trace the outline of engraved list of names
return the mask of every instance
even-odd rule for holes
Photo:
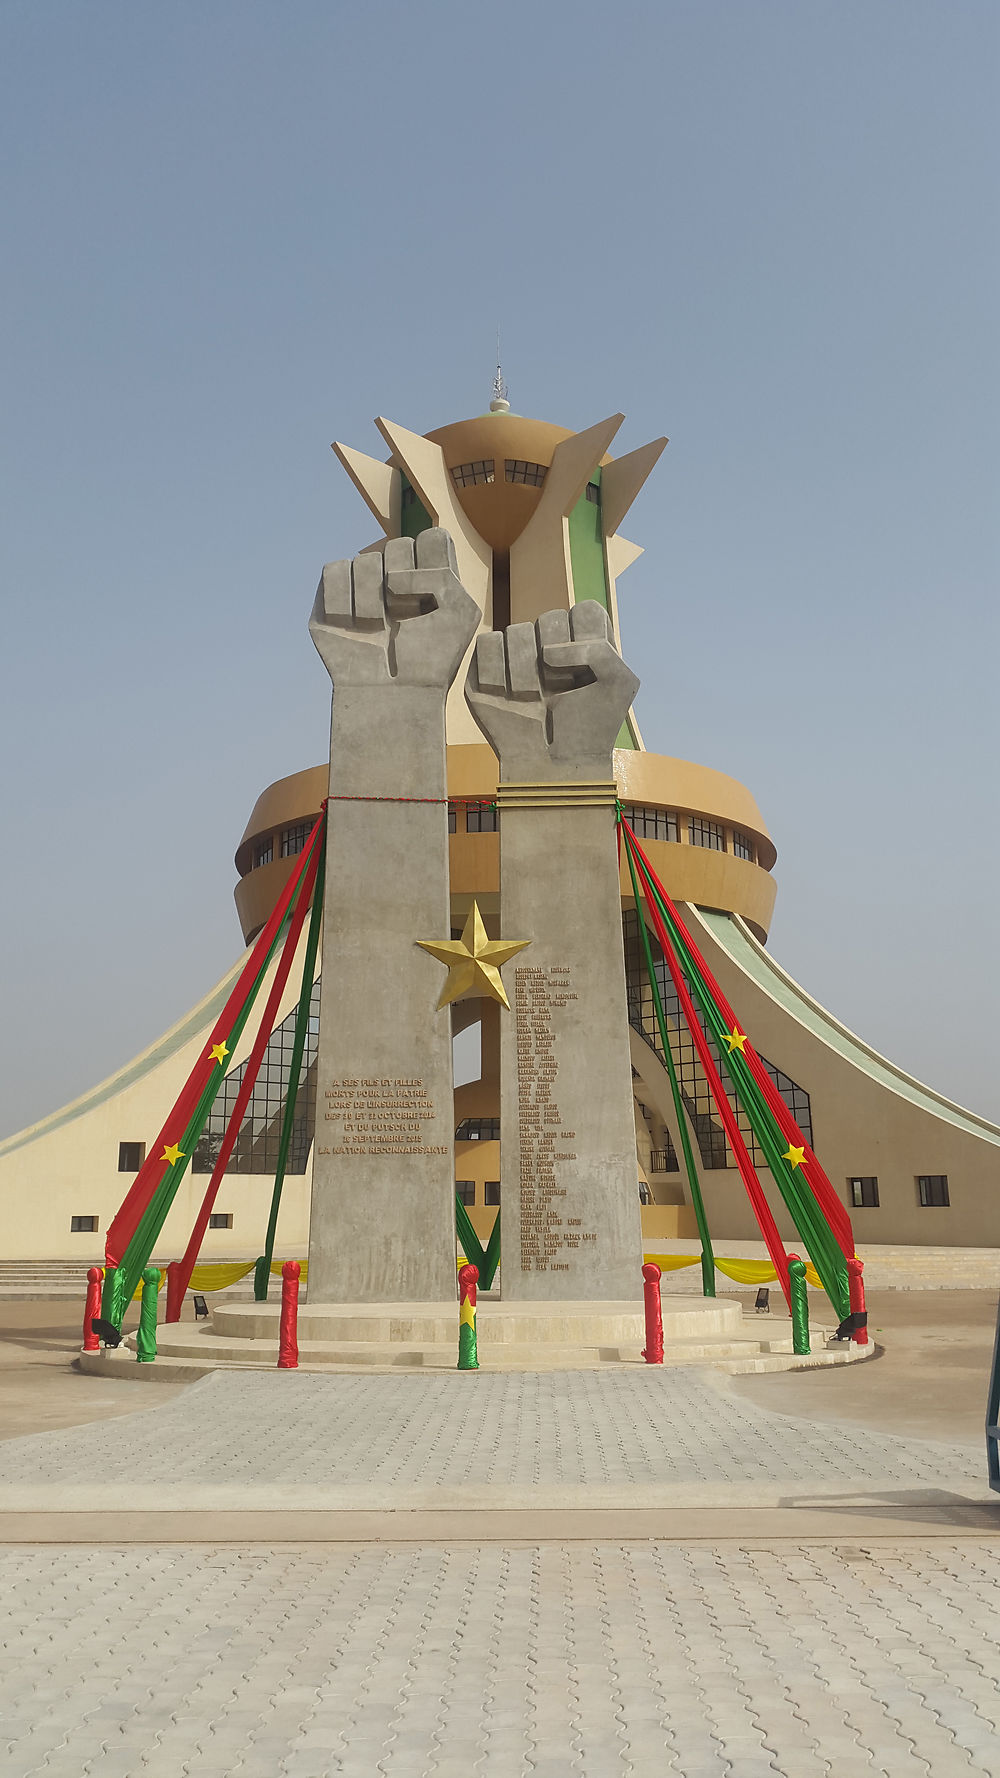
[[[544,1272],[569,1271],[571,1258],[584,1243],[596,1241],[596,1234],[583,1228],[582,1219],[567,1215],[566,1163],[576,1162],[575,1131],[563,1127],[558,1090],[557,1027],[577,995],[572,989],[569,965],[552,965],[547,968],[522,966],[514,970],[514,1017],[516,1029],[520,1151],[520,1249],[522,1270]]]

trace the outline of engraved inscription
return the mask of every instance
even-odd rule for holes
[[[559,1165],[578,1159],[571,1145],[577,1132],[563,1128],[557,1090],[556,1038],[559,1012],[578,996],[572,991],[569,965],[553,965],[548,968],[521,966],[514,970],[514,1018],[516,1038],[520,1149],[520,1256],[523,1270],[568,1271],[570,1257],[583,1241],[596,1241],[596,1235],[581,1231],[580,1220],[562,1217],[567,1190]]]
[[[382,1155],[444,1154],[449,1152],[449,1144],[434,1144],[425,1139],[435,1134],[436,1110],[422,1079],[405,1077],[349,1078],[335,1080],[325,1090],[324,1122],[335,1126],[326,1133],[332,1138],[327,1152],[334,1154]]]

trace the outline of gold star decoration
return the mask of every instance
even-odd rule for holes
[[[212,1061],[219,1063],[220,1066],[224,1065],[225,1059],[230,1053],[227,1046],[223,1041],[211,1047],[210,1056]]]
[[[805,1158],[805,1152],[804,1147],[795,1147],[789,1143],[789,1148],[782,1158],[788,1162],[793,1169],[797,1168],[803,1165]]]
[[[165,1161],[172,1166],[176,1164],[179,1159],[184,1158],[183,1152],[175,1142],[165,1147],[160,1161]]]
[[[477,904],[473,902],[461,939],[449,941],[415,941],[449,969],[437,1008],[473,994],[495,999],[509,1009],[509,1002],[499,974],[500,967],[529,944],[531,940],[511,941],[489,941]]]
[[[731,1055],[735,1049],[743,1054],[746,1041],[746,1034],[740,1032],[735,1024],[731,1033],[725,1033],[723,1039]]]

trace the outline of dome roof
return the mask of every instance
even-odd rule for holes
[[[466,484],[453,474],[456,495],[470,522],[494,550],[508,550],[527,524],[539,502],[544,476],[537,473],[549,469],[557,445],[574,434],[567,428],[501,410],[442,426],[424,435],[442,448],[447,469],[452,472],[468,465],[470,478]],[[472,465],[492,465],[492,469],[477,471],[484,479],[472,480]],[[518,480],[507,479],[509,473],[519,476]],[[492,474],[492,482],[485,479],[485,474]],[[508,473],[508,464],[517,466]]]

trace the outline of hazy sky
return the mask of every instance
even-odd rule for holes
[[[3,818],[0,1130],[13,1130],[82,1091],[154,1038],[224,973],[242,947],[232,899],[234,850],[259,789],[325,755],[330,687],[305,627],[321,563],[371,542],[375,525],[328,449],[334,436],[377,454],[376,412],[421,432],[487,406],[498,320],[514,408],[577,429],[623,408],[622,452],[666,431],[672,442],[624,528],[647,552],[620,584],[625,653],[644,678],[638,706],[647,746],[727,770],[752,788],[779,848],[772,951],[820,1000],[894,1060],[975,1109],[1000,1119],[996,1050],[997,704],[997,89],[1000,12],[995,0],[617,0],[505,0],[504,6],[239,0],[1,0],[0,174],[3,196]]]

